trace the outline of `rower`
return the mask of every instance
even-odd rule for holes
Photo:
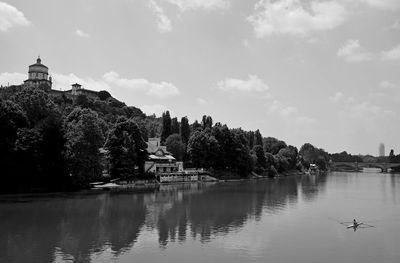
[[[358,227],[359,223],[355,220],[357,219],[353,219],[353,227]]]

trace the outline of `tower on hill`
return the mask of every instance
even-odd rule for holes
[[[41,61],[40,57],[38,57],[36,63],[29,66],[28,77],[28,79],[24,81],[24,85],[26,86],[33,87],[41,87],[47,90],[51,89],[52,85],[52,79],[53,78],[49,77],[48,71],[48,67],[41,63]]]

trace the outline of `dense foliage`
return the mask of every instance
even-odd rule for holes
[[[217,175],[219,171],[227,171],[242,177],[253,175],[275,176],[276,174],[295,169],[302,170],[308,168],[311,163],[315,163],[322,169],[326,169],[331,161],[362,161],[359,156],[351,156],[345,152],[331,155],[307,142],[299,149],[276,138],[270,137],[263,137],[260,131],[245,131],[241,129],[232,129],[218,122],[214,124],[212,117],[204,115],[199,123],[196,119],[192,124],[187,117],[177,118],[171,116],[169,111],[164,112],[161,118],[154,116],[146,116],[140,109],[128,106],[112,97],[107,91],[98,92],[96,96],[56,94],[45,88],[26,88],[19,85],[0,89],[0,162],[2,167],[0,192],[20,192],[66,190],[86,188],[92,182],[104,179],[104,170],[109,171],[111,178],[118,178],[142,176],[144,163],[147,157],[147,146],[145,142],[148,138],[161,137],[161,141],[178,161],[185,161],[185,167],[202,168],[208,169]],[[387,159],[392,162],[399,161],[400,155],[396,156],[392,151]]]

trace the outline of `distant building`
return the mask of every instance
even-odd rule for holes
[[[42,88],[51,94],[56,96],[60,96],[64,94],[69,97],[74,97],[82,94],[89,97],[98,98],[98,92],[91,90],[82,88],[82,85],[77,83],[73,84],[72,85],[71,89],[62,91],[63,90],[58,90],[52,89],[52,78],[49,74],[49,68],[43,64],[40,57],[38,57],[36,63],[29,66],[28,75],[28,79],[24,81],[23,86],[28,87]]]
[[[24,85],[26,86],[33,87],[37,87],[35,88],[42,87],[46,89],[46,90],[50,90],[52,86],[52,79],[53,78],[49,77],[48,71],[48,67],[41,63],[41,61],[40,57],[38,57],[36,63],[29,66],[28,75],[28,79],[24,81]]]
[[[67,90],[63,91],[64,94],[72,96],[85,95],[89,97],[97,98],[98,96],[98,92],[96,91],[91,90],[82,88],[82,85],[81,85],[77,83],[70,85],[73,87],[69,90]]]
[[[147,144],[148,159],[145,163],[145,172],[160,173],[166,173],[183,172],[183,162],[177,162],[175,158],[167,151],[166,146],[161,146],[160,142],[160,138],[149,138]]]
[[[382,143],[380,143],[379,148],[379,156],[381,157],[385,156],[385,145]]]

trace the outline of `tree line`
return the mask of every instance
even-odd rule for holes
[[[217,171],[229,171],[244,178],[252,173],[270,176],[293,169],[305,169],[311,163],[317,163],[324,169],[330,157],[325,151],[306,143],[299,149],[273,137],[264,138],[259,131],[245,131],[241,129],[232,129],[218,122],[214,124],[211,116],[203,116],[202,120],[190,123],[188,117],[183,117],[179,120],[167,111],[159,119],[154,115],[146,116],[140,109],[128,106],[114,98],[106,91],[99,92],[98,97],[54,95],[44,89],[19,86],[11,86],[0,90],[0,149],[1,179],[0,192],[62,191],[86,188],[92,182],[104,179],[102,173],[107,163],[112,178],[121,178],[129,176],[144,176],[143,165],[147,157],[146,142],[149,137],[161,137],[162,142],[177,159],[185,162],[185,167],[199,167]]]

